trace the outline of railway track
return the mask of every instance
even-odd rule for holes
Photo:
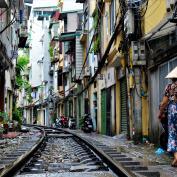
[[[60,129],[56,129],[39,126],[35,126],[38,131],[38,133],[27,139],[25,143],[19,147],[13,152],[11,154],[7,154],[5,158],[0,161],[0,164],[8,164],[0,172],[1,177],[11,176],[26,177],[37,177],[41,176],[56,177],[67,177],[71,176],[73,177],[77,176],[78,177],[82,176],[87,177],[113,177],[117,176],[121,177],[128,176],[126,177],[141,176],[152,176],[156,177],[160,174],[151,172],[150,171],[148,175],[147,167],[140,166],[139,162],[136,162],[122,154],[116,151],[116,149],[111,148],[94,141],[86,139],[68,131]],[[34,125],[30,127],[34,129]]]

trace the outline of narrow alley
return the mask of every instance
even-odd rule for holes
[[[90,176],[149,176],[153,177],[166,176],[172,177],[177,175],[177,135],[177,26],[177,0],[171,0],[0,0],[0,148],[0,177],[10,176],[13,172],[13,176],[46,175],[43,173],[59,177],[63,175]]]

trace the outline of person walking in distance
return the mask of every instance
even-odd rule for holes
[[[171,71],[166,77],[167,79],[171,79],[172,82],[166,86],[164,95],[162,100],[160,104],[159,114],[158,116],[160,120],[165,119],[165,109],[167,109],[168,128],[168,136],[167,151],[172,153],[174,154],[174,158],[170,166],[177,167],[177,67]]]

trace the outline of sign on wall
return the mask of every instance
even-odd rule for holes
[[[115,76],[115,71],[114,67],[111,67],[107,69],[106,76],[106,86],[107,88],[115,84],[116,83]]]

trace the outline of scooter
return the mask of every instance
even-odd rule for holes
[[[60,117],[58,119],[57,117],[55,124],[55,128],[62,128],[62,121]]]
[[[61,116],[62,128],[68,128],[68,118],[64,116]]]
[[[86,133],[91,133],[93,130],[93,123],[91,118],[89,114],[85,114],[84,117],[84,124],[82,128],[82,130]]]
[[[76,129],[76,122],[75,118],[71,117],[69,119],[69,128],[72,129]]]

